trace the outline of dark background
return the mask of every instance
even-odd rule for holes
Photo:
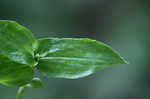
[[[150,4],[149,0],[0,0],[0,19],[14,20],[25,26],[31,30],[37,38],[48,37],[65,37],[88,38],[95,39],[103,42],[111,46],[116,50],[131,63],[128,65],[118,65],[114,67],[99,71],[89,77],[76,80],[56,79],[48,79],[40,74],[41,79],[44,81],[44,88],[38,89],[26,89],[23,99],[150,99],[150,39]],[[17,90],[17,88],[11,87],[7,87],[0,85],[0,99],[15,99]]]

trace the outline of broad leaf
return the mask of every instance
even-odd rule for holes
[[[38,70],[46,75],[50,77],[61,78],[65,78],[74,79],[84,77],[89,75],[100,69],[101,69],[114,65],[119,64],[123,64],[127,62],[114,51],[108,46],[100,42],[94,40],[86,39],[81,39],[63,38],[64,39],[56,38],[48,38],[46,39],[41,39],[38,41],[39,45],[39,46],[36,52],[39,57],[39,62],[37,66]]]
[[[32,68],[36,63],[34,57],[34,46],[36,41],[35,40],[31,32],[24,27],[13,21],[1,20],[0,21],[0,83],[10,86],[19,86],[25,84],[31,80],[32,80],[33,75],[33,71]]]

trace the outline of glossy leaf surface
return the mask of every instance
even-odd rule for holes
[[[84,77],[89,75],[100,69],[102,69],[113,65],[120,64],[124,64],[126,63],[122,57],[121,57],[114,51],[109,47],[106,45],[100,42],[94,40],[86,39],[81,39],[63,38],[64,39],[56,38],[49,38],[45,39],[41,39],[38,41],[39,45],[38,50],[35,52],[38,54],[39,58],[39,63],[37,66],[38,70],[46,75],[50,77],[59,78],[65,78],[74,79]]]
[[[34,57],[34,48],[35,40],[31,32],[24,27],[13,21],[1,20],[0,21],[0,83],[10,86],[19,86],[25,84],[31,80],[33,76],[33,72],[32,68],[36,63]]]

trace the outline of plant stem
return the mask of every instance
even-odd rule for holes
[[[21,99],[22,96],[24,92],[25,86],[21,86],[23,87],[19,87],[17,95],[17,99]]]

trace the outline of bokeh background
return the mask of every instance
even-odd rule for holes
[[[118,65],[114,67],[99,71],[89,77],[76,80],[56,79],[48,79],[40,74],[41,79],[44,81],[44,88],[38,89],[26,89],[24,94],[23,99],[150,99],[150,4],[149,0],[0,0],[0,19],[14,20],[25,26],[31,30],[37,38],[50,37],[68,37],[85,38],[89,38],[101,41],[111,46],[116,50],[131,63],[128,65]],[[11,87],[7,87],[0,85],[0,99],[15,99],[16,96],[17,88]]]

